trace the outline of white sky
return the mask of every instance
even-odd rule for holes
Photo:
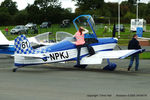
[[[19,10],[23,9],[27,6],[28,2],[29,4],[33,4],[34,2],[34,0],[12,0],[16,2],[17,2],[18,8]],[[76,7],[75,6],[75,2],[74,2],[71,0],[60,0],[62,3],[62,7],[65,8],[72,8],[73,12],[74,12]],[[121,0],[119,0],[105,0],[105,2],[117,2]],[[142,2],[146,2],[146,3],[150,2],[150,0],[139,0]],[[4,1],[5,0],[0,0],[0,3]],[[124,1],[126,0],[122,0],[120,1]]]
[[[105,2],[113,2],[124,1],[128,1],[126,0],[105,0]],[[140,0],[140,2],[145,2],[146,3],[150,2],[150,0]]]
[[[20,10],[26,8],[27,4],[30,3],[28,4],[33,4],[34,2],[34,0],[11,0],[17,2],[18,8]],[[73,12],[74,11],[76,7],[75,6],[75,2],[74,2],[71,0],[60,0],[61,3],[62,1],[62,7],[65,8],[72,8]],[[4,1],[5,0],[0,0],[0,3]]]

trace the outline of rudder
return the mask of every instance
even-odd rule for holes
[[[21,35],[16,38],[14,43],[15,47],[15,54],[30,54],[34,52],[33,47],[32,49],[31,45],[25,35]]]

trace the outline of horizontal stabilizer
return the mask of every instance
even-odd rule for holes
[[[47,57],[42,55],[36,55],[36,54],[22,54],[22,55],[18,55],[18,56],[21,56],[26,58],[36,58],[36,59],[42,59],[42,58]],[[17,55],[17,54],[16,54]]]
[[[1,49],[5,48],[9,46],[9,44],[0,44],[0,49]]]

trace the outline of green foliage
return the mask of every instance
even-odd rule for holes
[[[11,15],[15,15],[17,12],[18,11],[16,2],[14,2],[11,0],[4,0],[4,2],[2,2],[0,7],[5,7],[3,8],[8,9],[8,11]]]
[[[15,24],[21,25],[22,24],[26,24],[27,23],[27,19],[28,15],[26,10],[23,10],[19,12],[15,15],[14,20],[15,20]]]
[[[3,0],[5,1],[1,3],[0,8],[0,25],[10,25],[25,24],[29,22],[34,22],[32,23],[40,24],[45,21],[50,21],[54,24],[55,23],[62,23],[60,22],[64,19],[72,19],[74,14],[71,13],[71,9],[65,9],[61,7],[61,2],[60,4],[59,0],[35,0],[34,4],[30,5],[28,3],[28,5],[24,10],[18,11],[16,2],[14,2],[11,0]]]
[[[8,11],[8,10],[3,7],[0,7],[0,25],[2,25],[9,24],[11,21],[11,17]]]
[[[118,3],[113,3],[111,2],[105,3],[104,0],[72,0],[77,2],[76,5],[78,8],[76,10],[76,14],[88,14],[86,13],[98,16],[101,16],[110,17],[112,22],[117,22],[118,12]],[[125,1],[122,1],[121,5],[120,3],[121,17],[121,23],[129,23],[130,21],[130,19],[134,18],[135,20],[136,16],[136,1],[138,0],[129,0]],[[147,20],[148,23],[150,23],[150,3],[147,4],[143,3],[140,2],[139,5],[139,18],[143,18]]]
[[[123,17],[126,19],[130,21],[130,19],[134,19],[136,16],[136,15],[130,12],[127,12],[125,16]]]
[[[85,14],[83,13],[88,13],[89,11],[90,14],[95,10],[103,7],[104,3],[104,0],[73,0],[77,2],[77,4],[76,4],[79,8],[81,11],[82,12],[77,11],[80,13]]]
[[[128,4],[132,5],[136,3],[137,0],[128,0]]]
[[[18,11],[16,2],[15,2],[12,0],[5,0],[1,3],[0,8],[0,25],[10,25],[25,24],[28,22],[32,22],[38,24],[40,24],[45,21],[50,21],[54,24],[59,23],[64,19],[69,19],[71,20],[77,16],[83,14],[89,14],[100,17],[103,16],[109,18],[110,18],[111,23],[115,23],[119,20],[117,18],[118,16],[118,3],[107,2],[107,3],[102,0],[74,0],[72,1],[76,1],[76,5],[77,7],[75,11],[75,13],[71,13],[71,9],[69,8],[65,9],[61,7],[61,3],[60,0],[35,0],[33,5],[28,5],[24,10]],[[129,23],[131,18],[136,18],[136,4],[135,6],[136,0],[127,0],[129,1],[124,1],[120,4],[121,16],[121,23]],[[147,23],[150,23],[150,3],[147,4],[143,3],[139,3],[139,18],[143,18],[147,20]],[[108,24],[108,21],[104,21],[107,22]]]

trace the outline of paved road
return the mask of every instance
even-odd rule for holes
[[[146,100],[150,100],[150,71],[149,60],[141,60],[140,65],[140,69],[138,72],[134,72],[134,67],[131,72],[127,72],[126,69],[128,65],[129,61],[127,60],[113,60],[114,63],[115,61],[118,65],[117,69],[113,72],[104,71],[103,72],[102,67],[106,65],[106,60],[102,65],[90,66],[85,70],[81,69],[77,69],[72,67],[73,62],[65,64],[49,64],[37,66],[29,66],[28,68],[24,68],[20,69],[15,73],[14,74],[11,70],[13,66],[13,61],[12,57],[11,59],[5,56],[0,56],[0,100],[111,100]]]

